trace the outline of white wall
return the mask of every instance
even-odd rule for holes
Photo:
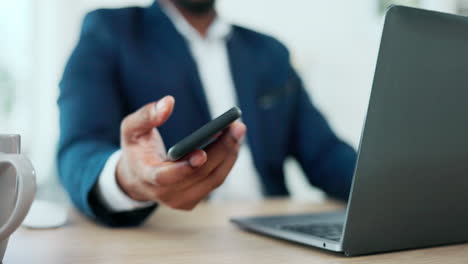
[[[16,89],[18,86],[25,85],[30,81],[30,77],[32,70],[29,59],[32,55],[29,49],[29,44],[31,40],[31,30],[30,26],[32,19],[32,10],[29,5],[28,0],[19,0],[15,1],[0,1],[0,66],[3,70],[7,70],[14,83],[13,89]],[[21,110],[26,104],[23,99],[19,104],[15,105],[12,110],[14,112],[8,116],[4,115],[7,113],[0,113],[0,133],[8,133],[13,130],[23,132],[28,130],[28,116]],[[16,98],[24,98],[28,94],[21,90],[16,90],[14,96]],[[0,92],[6,87],[1,87]]]

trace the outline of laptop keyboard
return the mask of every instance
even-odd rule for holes
[[[335,241],[339,241],[341,239],[343,228],[343,224],[339,223],[316,223],[312,224],[287,224],[279,226],[280,229],[283,230],[315,236]]]

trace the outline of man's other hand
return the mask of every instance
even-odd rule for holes
[[[173,97],[167,96],[156,102],[148,104],[126,117],[121,124],[121,143],[122,155],[118,163],[116,173],[117,182],[124,192],[134,200],[143,201],[153,201],[175,209],[188,210],[192,209],[213,190],[222,184],[236,161],[240,146],[246,131],[246,126],[242,123],[237,121],[224,131],[217,140],[204,150],[197,150],[178,161],[172,162],[167,159],[165,146],[157,128],[166,122],[173,110],[175,101]]]

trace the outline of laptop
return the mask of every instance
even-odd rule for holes
[[[468,18],[454,15],[394,5],[387,11],[380,49],[366,120],[364,126],[352,185],[347,207],[345,211],[312,214],[268,216],[230,219],[243,229],[266,235],[345,254],[351,256],[458,243],[468,242]]]

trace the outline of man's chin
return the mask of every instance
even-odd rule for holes
[[[215,4],[215,0],[174,0],[175,4],[187,11],[193,14],[201,15],[209,12],[213,10]]]

